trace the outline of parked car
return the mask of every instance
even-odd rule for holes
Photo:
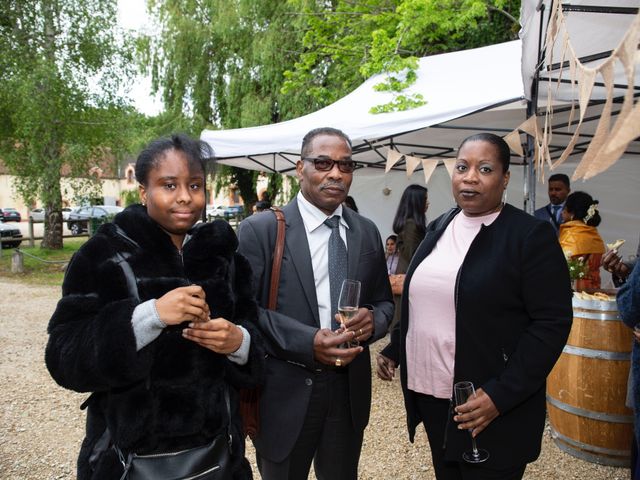
[[[206,215],[208,220],[215,218],[223,218],[227,219],[238,216],[243,215],[244,211],[244,207],[242,205],[226,206],[218,206],[206,205]]]
[[[21,216],[19,212],[14,208],[0,208],[0,221],[5,221],[3,222],[11,221],[15,221],[20,222],[21,220]]]
[[[64,207],[60,210],[62,210],[62,213],[63,221],[67,221],[71,212],[75,211],[79,207],[74,208],[68,207]]]
[[[242,205],[235,205],[227,207],[224,211],[224,214],[225,218],[229,218],[239,216],[243,214],[244,212],[244,206]]]
[[[206,208],[206,215],[208,219],[216,217],[224,217],[225,215],[225,210],[229,207],[225,206],[219,206],[207,205]]]
[[[74,211],[70,212],[67,222],[68,228],[74,236],[88,231],[89,220],[90,221],[96,220],[96,224],[100,224],[110,220],[112,216],[124,210],[124,207],[99,205],[100,206],[88,206],[80,207]]]
[[[45,217],[45,208],[36,208],[31,210],[29,214],[29,219],[35,222],[43,222]],[[60,210],[62,211],[62,216],[63,222],[67,221],[70,213],[74,210],[69,207],[64,207]]]
[[[22,234],[19,228],[2,223],[0,223],[0,237],[2,240],[2,248],[14,248],[18,247],[21,243],[22,239]]]
[[[29,219],[32,221],[36,222],[40,222],[44,221],[45,213],[45,212],[44,208],[34,208],[36,209],[32,209],[29,213]]]

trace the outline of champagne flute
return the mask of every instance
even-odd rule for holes
[[[340,322],[345,327],[345,323],[355,316],[358,313],[361,286],[361,282],[356,280],[344,279],[342,284],[338,304],[338,310]],[[355,338],[347,343],[346,346],[351,347],[358,346],[359,342]]]
[[[469,381],[463,381],[454,384],[454,392],[456,404],[458,406],[465,404],[468,400],[475,397],[476,395],[473,383]],[[464,452],[462,456],[465,461],[469,463],[481,463],[485,461],[489,458],[489,454],[487,450],[477,448],[476,441],[472,434],[472,429],[468,429],[471,436],[472,445],[472,450]]]

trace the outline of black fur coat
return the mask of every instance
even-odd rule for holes
[[[147,214],[144,206],[134,205],[117,215],[113,224],[106,224],[75,254],[69,265],[63,284],[63,295],[50,321],[46,363],[51,375],[61,386],[80,392],[96,392],[88,401],[87,432],[78,461],[78,478],[108,479],[119,478],[122,468],[113,450],[108,448],[98,459],[91,455],[98,450],[94,446],[108,426],[112,441],[125,451],[140,453],[172,451],[206,444],[229,423],[223,395],[225,386],[230,386],[234,435],[233,452],[235,478],[251,478],[251,470],[244,456],[244,441],[237,409],[237,388],[256,386],[261,381],[263,356],[259,334],[255,327],[257,309],[251,285],[251,270],[245,258],[236,253],[237,240],[231,227],[223,220],[197,226],[180,253],[171,242],[170,238]],[[223,317],[244,327],[251,333],[251,346],[248,364],[241,367],[226,358],[181,337],[182,326],[167,327],[157,339],[137,352],[131,320],[136,303],[131,296],[118,254],[125,256],[135,276],[141,302],[160,297],[174,288],[194,284],[202,286],[213,318]]]

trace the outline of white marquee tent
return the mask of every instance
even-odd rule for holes
[[[521,41],[427,57],[420,59],[417,82],[408,91],[423,94],[427,105],[408,111],[379,114],[368,113],[372,106],[388,102],[391,94],[374,91],[373,86],[380,82],[380,76],[374,76],[344,98],[318,111],[286,122],[258,127],[202,132],[202,139],[212,145],[220,162],[238,167],[292,174],[299,156],[300,142],[306,131],[319,126],[333,126],[346,132],[353,140],[355,160],[366,166],[355,173],[351,193],[356,200],[361,213],[377,222],[383,236],[389,233],[393,215],[403,189],[409,183],[426,184],[421,166],[407,178],[404,158],[385,174],[388,149],[416,157],[453,157],[461,140],[472,133],[486,130],[505,136],[527,119],[527,98],[531,98],[539,49],[544,43],[549,1],[523,0]],[[640,146],[637,140],[630,144],[625,155],[613,167],[584,183],[574,183],[573,190],[586,190],[600,200],[603,222],[600,229],[605,239],[626,238],[628,243],[623,253],[635,251],[640,225],[640,157]],[[583,60],[602,61],[618,43],[635,17],[639,1],[621,0],[598,1],[574,0],[572,6],[587,6],[589,11],[565,12],[572,42],[580,46],[577,53]],[[541,182],[533,183],[527,169],[515,165],[525,163],[522,158],[514,155],[508,202],[520,207],[537,192],[539,206],[547,202],[546,185]],[[604,103],[599,96],[600,83],[596,80],[592,97],[573,155],[554,171],[571,175],[593,135],[597,122]],[[447,170],[440,164],[428,181],[431,206],[427,216],[433,218],[453,204]],[[551,100],[557,108],[552,121],[560,127],[569,120],[569,108],[563,108],[577,93],[562,82]],[[549,150],[552,159],[557,158],[571,138],[571,132],[558,127],[551,140]],[[540,72],[539,106],[547,101],[545,79],[554,75],[554,67]],[[626,83],[623,78],[617,78],[615,94],[621,96]],[[609,3],[618,13],[602,13],[603,4]],[[635,86],[637,97],[640,83],[636,71]]]

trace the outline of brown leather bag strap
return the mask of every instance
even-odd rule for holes
[[[268,309],[272,310],[276,310],[281,266],[284,248],[285,236],[285,220],[284,213],[278,207],[271,207],[271,209],[275,214],[277,222],[277,231],[276,242],[273,255],[269,294],[268,305]]]

